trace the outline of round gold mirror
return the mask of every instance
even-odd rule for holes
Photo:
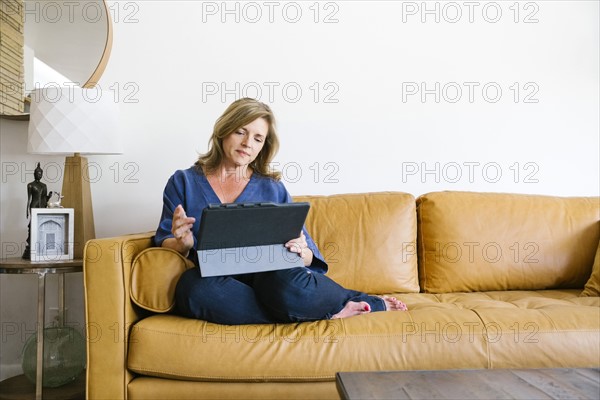
[[[39,61],[54,70],[59,74],[68,79],[68,83],[74,83],[78,86],[85,87],[94,87],[106,67],[112,46],[112,25],[108,7],[105,1],[99,0],[90,0],[83,2],[54,2],[34,0],[25,0],[25,30],[24,28],[26,50],[31,49],[32,55],[37,61],[31,71],[32,87],[29,88],[27,80],[29,76],[27,54],[25,67],[26,83],[26,90],[51,84],[64,84],[64,82],[46,81],[47,77],[41,74],[36,67]]]
[[[109,59],[112,46],[112,23],[108,6],[104,0],[87,0],[83,2],[60,2],[37,0],[13,0],[10,7],[5,8],[14,14],[17,9],[22,11],[23,73],[23,96],[27,96],[33,89],[51,86],[70,86],[74,85],[86,88],[94,87],[104,71]],[[3,116],[12,119],[28,119],[28,113],[20,115]],[[12,15],[13,20],[18,20],[18,15]]]

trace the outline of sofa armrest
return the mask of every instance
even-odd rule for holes
[[[130,300],[130,286],[131,266],[137,254],[152,245],[152,236],[154,232],[87,241],[84,251],[84,282],[87,341],[87,399],[127,399],[127,386],[133,376],[127,369],[128,340],[131,326],[147,313],[136,307]]]

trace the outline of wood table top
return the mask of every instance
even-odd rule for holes
[[[600,399],[600,369],[486,369],[480,370],[401,371],[379,372],[341,372],[336,375],[336,382],[339,394],[343,400],[392,399],[548,399]]]

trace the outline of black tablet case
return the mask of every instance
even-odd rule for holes
[[[268,271],[303,266],[303,261],[297,253],[290,252],[284,245],[290,240],[299,237],[309,209],[309,203],[305,202],[276,204],[272,203],[234,203],[211,205],[203,210],[198,236],[198,258],[202,276],[219,276]]]

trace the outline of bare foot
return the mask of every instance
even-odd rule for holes
[[[394,297],[385,296],[381,296],[381,297],[384,301],[386,306],[386,311],[406,311],[408,310],[407,306],[403,302],[399,300]]]
[[[331,317],[331,319],[345,318],[358,315],[369,313],[371,309],[369,304],[365,302],[360,302],[348,301],[342,310]]]

